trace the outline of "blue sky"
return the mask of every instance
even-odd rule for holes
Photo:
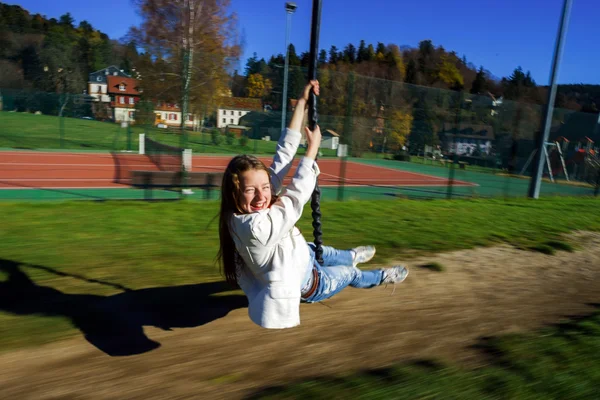
[[[351,42],[357,46],[361,39],[374,44],[378,42],[415,46],[423,39],[431,39],[435,44],[454,51],[476,65],[483,66],[498,77],[508,76],[519,65],[530,71],[538,84],[548,84],[551,63],[563,0],[431,0],[409,1],[385,0],[323,0],[320,47],[328,50],[332,44],[341,49]],[[559,72],[559,83],[600,83],[600,50],[597,44],[598,29],[596,20],[600,17],[600,0],[574,0],[564,54]],[[239,26],[245,42],[242,70],[246,59],[254,53],[266,58],[285,50],[285,25],[286,17],[283,0],[231,0],[230,9],[238,15]],[[51,18],[70,12],[77,22],[86,19],[96,28],[117,39],[125,34],[130,26],[141,22],[131,2],[124,0],[104,0],[97,2],[74,0],[49,1],[45,0],[22,0],[17,2],[4,0],[10,4],[17,4],[33,13],[39,13]],[[309,49],[312,0],[295,0],[299,8],[292,18],[291,40],[299,53]]]

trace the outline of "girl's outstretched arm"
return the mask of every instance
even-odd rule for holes
[[[316,93],[314,94],[319,95],[319,84],[316,80],[308,83],[299,97],[297,105],[288,128],[282,134],[279,140],[273,162],[270,168],[271,172],[271,180],[273,193],[278,195],[283,188],[283,181],[290,169],[295,155],[302,137],[300,130],[304,119],[304,113],[309,97],[311,89]]]
[[[304,118],[304,114],[307,106],[311,90],[318,96],[320,91],[319,82],[316,80],[312,80],[305,87],[302,94],[299,96],[298,101],[291,120],[289,125],[289,129],[295,131],[299,131],[301,130]]]

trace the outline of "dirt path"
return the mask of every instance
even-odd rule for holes
[[[145,334],[162,345],[156,350],[130,357],[110,357],[93,347],[81,337],[35,349],[20,350],[0,356],[0,399],[195,399],[239,398],[267,385],[276,385],[309,376],[336,374],[355,369],[380,367],[410,359],[436,359],[472,365],[484,361],[472,346],[480,337],[534,329],[572,315],[589,313],[600,300],[600,233],[578,232],[569,237],[583,248],[575,253],[560,252],[554,256],[521,251],[508,246],[453,252],[410,261],[411,273],[406,282],[398,286],[392,296],[392,287],[367,290],[348,289],[324,305],[301,305],[302,325],[295,329],[280,331],[261,330],[248,320],[245,308],[232,311],[225,317],[195,328],[165,331],[146,327]],[[417,266],[436,260],[447,269],[443,272],[433,272]]]

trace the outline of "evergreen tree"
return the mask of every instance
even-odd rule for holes
[[[413,109],[413,117],[412,126],[409,138],[411,150],[418,151],[423,151],[425,145],[432,146],[437,145],[439,141],[438,137],[434,130],[434,125],[435,117],[426,100],[421,97]]]
[[[405,82],[411,84],[416,84],[418,83],[417,78],[417,64],[414,59],[411,58],[407,63],[406,68],[406,73]]]
[[[326,50],[323,49],[319,51],[318,62],[319,67],[324,66],[327,62],[327,54]]]
[[[357,62],[369,61],[368,60],[368,51],[364,40],[361,40],[359,46],[357,56]]]
[[[336,46],[332,45],[329,51],[329,64],[336,64],[338,60],[338,50]]]
[[[356,49],[354,45],[350,43],[345,48],[343,54],[343,60],[348,63],[353,64],[356,62]]]
[[[288,49],[288,61],[290,66],[300,66],[301,64],[300,58],[298,56],[296,52],[295,47],[294,45],[290,43]]]
[[[483,67],[480,67],[479,71],[477,73],[474,81],[473,82],[470,92],[472,94],[480,94],[484,93],[487,89],[487,81],[485,77],[485,75]]]

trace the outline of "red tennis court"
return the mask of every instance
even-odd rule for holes
[[[129,178],[129,170],[157,170],[158,168],[145,156],[132,153],[82,153],[17,151],[15,152],[0,152],[0,189],[33,188],[106,188],[127,187]],[[427,186],[448,186],[448,179],[355,162],[346,162],[344,185],[357,186],[371,185],[376,186],[420,187]],[[319,182],[321,186],[338,186],[341,180],[341,161],[337,159],[323,159],[318,161],[321,172]],[[194,171],[222,171],[232,156],[195,156],[192,163]],[[460,186],[476,186],[472,183],[454,180],[453,185]],[[262,161],[269,165],[271,157],[263,157]]]

